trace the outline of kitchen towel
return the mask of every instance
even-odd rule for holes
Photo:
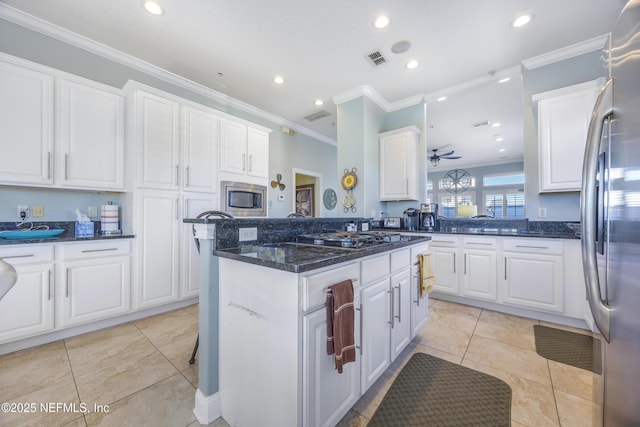
[[[355,343],[354,331],[355,327],[354,319],[355,317],[353,284],[351,280],[346,280],[330,286],[327,295],[327,302],[326,306],[327,318],[327,354],[330,355],[334,354],[335,367],[339,373],[343,373],[343,365],[356,360]]]
[[[101,205],[101,230],[103,234],[115,233],[119,232],[119,205],[107,204],[109,205]]]
[[[436,282],[433,270],[431,255],[431,251],[426,251],[419,255],[419,269],[420,273],[419,296],[421,298],[427,293],[431,292],[436,283]]]

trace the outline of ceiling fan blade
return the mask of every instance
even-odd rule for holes
[[[461,156],[440,156],[440,158],[449,159],[459,159],[463,157]]]
[[[450,156],[450,155],[454,154],[454,150],[451,151],[443,154],[439,154],[440,157]]]

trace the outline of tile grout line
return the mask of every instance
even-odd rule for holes
[[[468,342],[463,355],[460,362],[461,367],[464,361],[469,349],[472,340],[475,335],[475,332],[477,328],[479,321],[480,318],[485,309],[481,309],[475,324]]]
[[[79,394],[79,391],[74,371],[73,366],[67,345],[67,339],[63,339],[62,341],[64,346],[65,352],[71,373],[71,375],[79,402],[82,403],[82,400]],[[87,425],[86,416],[83,412],[82,416],[85,426]]]

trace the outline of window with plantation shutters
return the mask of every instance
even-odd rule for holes
[[[465,192],[465,194],[455,195],[441,195],[440,198],[439,215],[449,218],[455,218],[457,215],[458,207],[461,205],[471,205],[475,204],[475,192]]]
[[[524,194],[516,190],[509,191],[493,191],[484,193],[484,203],[483,210],[486,215],[497,218],[506,218],[511,219],[520,218],[524,218],[525,212],[524,208],[525,206]]]

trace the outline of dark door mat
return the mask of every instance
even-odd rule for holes
[[[601,374],[600,345],[600,340],[595,339],[591,336],[540,325],[533,325],[534,329],[536,352],[543,357],[562,363],[579,368],[591,371],[597,374]]]
[[[445,427],[462,426],[484,426],[491,427],[510,426],[511,400],[511,389],[508,384],[492,376],[422,353],[416,353],[403,368],[394,381],[372,418],[366,427],[414,427],[437,426]]]

